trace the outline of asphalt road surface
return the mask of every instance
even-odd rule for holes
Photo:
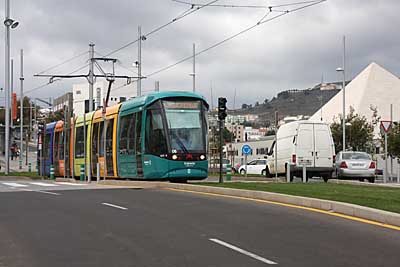
[[[50,186],[32,185],[27,182],[27,188],[33,191],[13,190],[5,192],[4,187],[13,187],[1,181],[0,186],[4,188],[0,195],[0,267],[9,266],[160,266],[266,266],[274,264],[281,266],[400,266],[400,232],[395,230],[303,210],[250,201],[209,196],[168,190],[136,189],[78,190],[53,190]],[[42,187],[46,188],[45,192],[52,192],[57,194],[43,193]],[[61,184],[56,187],[70,186]]]

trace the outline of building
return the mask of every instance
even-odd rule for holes
[[[130,98],[136,96],[136,87],[133,86],[133,84],[126,85],[126,82],[121,80],[117,80],[113,82],[111,89],[109,98],[108,107],[118,103]],[[84,113],[85,107],[87,111],[89,108],[89,83],[85,83],[81,84],[73,84],[73,109],[75,115],[80,115]],[[109,84],[107,80],[103,80],[95,83],[93,87],[93,110],[103,106],[103,99],[106,99]]]
[[[247,141],[254,140],[259,140],[266,135],[267,129],[265,128],[258,128],[260,129],[249,127],[245,127],[244,130],[244,141],[249,140]]]
[[[53,100],[53,105],[52,109],[54,112],[65,109],[64,108],[64,106],[71,107],[73,106],[73,93],[71,92],[69,92]]]
[[[376,63],[371,63],[346,86],[346,115],[350,111],[350,107],[354,109],[355,113],[366,117],[370,122],[372,119],[372,114],[371,107],[376,108],[382,120],[390,120],[390,107],[391,103],[397,109],[400,105],[400,79],[395,75],[391,73]],[[340,91],[319,110],[315,114],[311,116],[310,120],[318,121],[322,120],[331,124],[336,119],[340,119],[342,115],[343,105],[343,91]],[[400,121],[400,113],[398,110],[394,110],[392,119],[395,121]]]
[[[244,126],[239,124],[234,124],[226,123],[225,126],[229,132],[230,131],[233,134],[234,138],[233,142],[240,142],[244,141]]]
[[[227,114],[229,115],[227,116],[225,121],[227,122],[225,123],[236,124],[242,124],[246,121],[246,117],[241,115],[231,115]]]
[[[232,166],[245,164],[245,156],[242,152],[242,147],[246,144],[250,146],[252,150],[250,154],[247,157],[247,162],[256,159],[261,158],[265,158],[265,157],[270,149],[275,137],[273,136],[264,136],[259,140],[251,140],[246,142],[228,143],[226,144],[225,153],[225,158],[229,159],[232,164]]]

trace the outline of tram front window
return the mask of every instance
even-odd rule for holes
[[[205,140],[205,129],[206,123],[203,118],[202,105],[201,101],[163,101],[164,105],[168,129],[168,134],[170,139],[171,149],[171,153],[204,153],[206,149]]]

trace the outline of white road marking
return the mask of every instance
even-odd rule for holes
[[[61,195],[60,193],[56,193],[47,191],[39,190],[35,190],[25,189],[19,188],[19,190],[30,192],[34,192],[47,194],[56,195]]]
[[[56,182],[56,184],[65,185],[80,186],[84,186],[87,184],[83,184],[68,182]]]
[[[48,187],[54,187],[58,186],[58,185],[50,183],[34,182],[30,182],[30,184],[41,186]]]
[[[276,262],[272,261],[257,255],[253,253],[247,251],[235,246],[220,240],[219,239],[211,238],[212,239],[208,239],[211,241],[226,247],[243,254],[260,261],[271,265],[277,264]]]
[[[5,182],[1,184],[16,188],[17,187],[27,187],[27,185],[21,184],[10,182]]]
[[[129,209],[121,206],[114,205],[109,203],[107,203],[104,202],[100,204],[104,205],[120,209],[125,210]]]

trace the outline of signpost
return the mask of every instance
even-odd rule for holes
[[[388,171],[388,159],[387,161],[388,154],[387,149],[388,151],[387,145],[388,147],[387,140],[387,134],[390,130],[392,125],[392,121],[390,121],[384,120],[386,121],[381,121],[380,126],[381,129],[384,133],[385,153],[384,151],[385,159],[385,169],[383,175],[384,183],[388,182],[387,181]]]
[[[245,156],[245,176],[247,179],[247,155],[251,153],[252,150],[250,146],[246,144],[242,146],[242,152]]]

